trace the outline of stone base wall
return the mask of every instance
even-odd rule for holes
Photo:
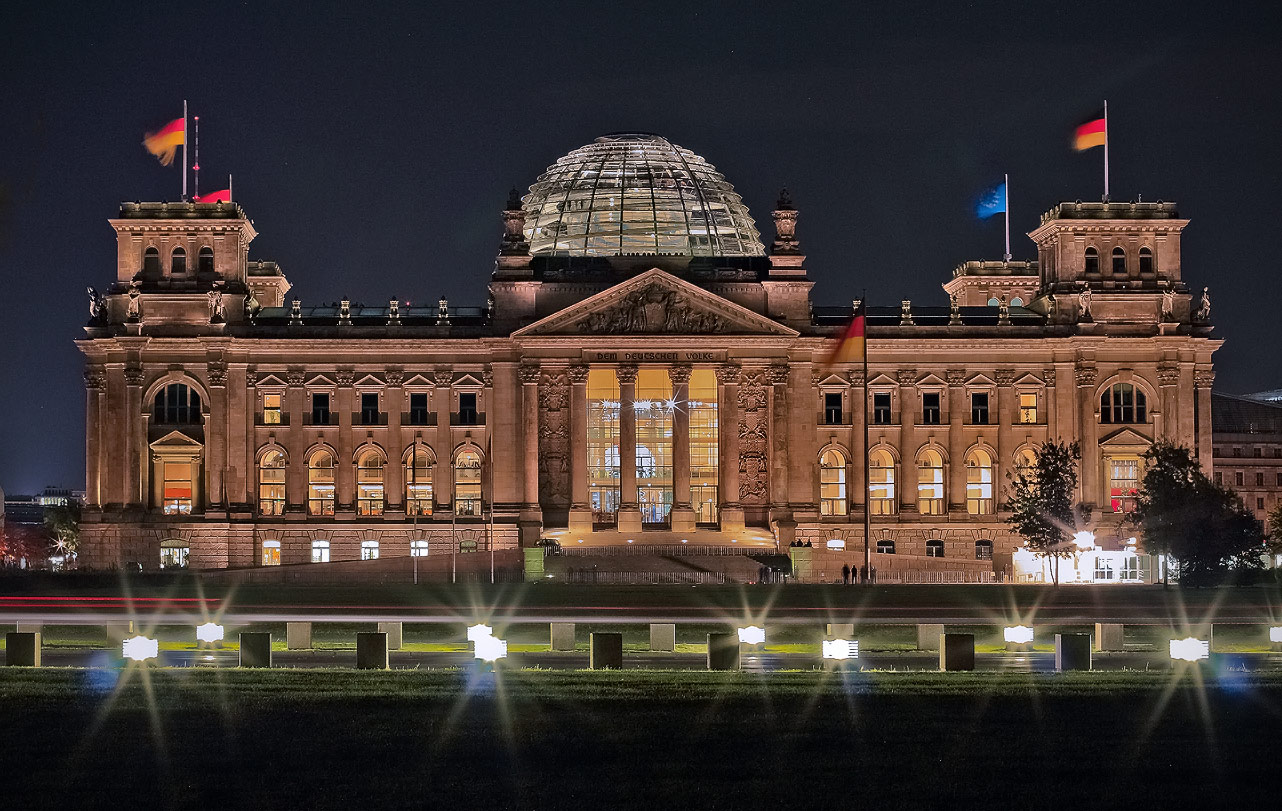
[[[312,541],[328,541],[330,562],[361,560],[362,542],[377,541],[380,557],[409,557],[411,540],[428,540],[430,556],[449,554],[456,542],[465,551],[489,551],[489,527],[478,523],[459,524],[452,532],[450,524],[391,525],[381,524],[283,524],[270,526],[232,522],[151,523],[102,521],[81,524],[80,567],[106,570],[139,563],[145,571],[159,569],[162,542],[180,539],[189,549],[188,567],[194,569],[248,568],[261,565],[264,541],[279,541],[282,565],[312,562]],[[496,523],[492,531],[495,550],[519,549],[519,531],[516,523]]]

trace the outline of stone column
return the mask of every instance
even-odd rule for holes
[[[228,425],[227,365],[221,361],[212,361],[207,364],[207,378],[210,388],[210,411],[205,430],[205,455],[207,494],[204,505],[206,517],[225,517],[227,508],[225,496],[226,490],[224,479],[227,463]]]
[[[519,373],[522,386],[523,486],[522,490],[523,510],[533,510],[539,508],[539,436],[538,385],[542,369],[536,364],[527,364],[519,367]]]
[[[144,373],[140,363],[135,362],[126,364],[124,372],[126,387],[125,412],[127,443],[124,459],[124,482],[123,497],[126,505],[146,505],[148,501],[145,490],[142,466],[148,462],[150,454],[146,449],[147,440],[141,408],[142,385],[144,378]]]
[[[950,369],[945,372],[948,388],[948,397],[949,431],[947,444],[949,453],[949,471],[947,479],[947,509],[951,511],[965,511],[965,489],[966,483],[964,459],[966,450],[966,437],[963,428],[965,421],[965,411],[970,404],[966,402],[965,371],[961,369]],[[997,403],[990,403],[990,407],[994,410],[1000,424],[1000,411],[997,407]]]
[[[913,428],[919,404],[916,387],[917,373],[916,369],[902,369],[897,371],[898,395],[898,406],[900,422],[900,463],[897,479],[900,512],[917,513],[918,479],[916,468],[916,439]]]
[[[790,406],[788,396],[789,367],[785,364],[775,364],[767,368],[766,381],[772,390],[769,428],[770,437],[769,480],[769,493],[770,513],[779,545],[786,548],[795,538],[795,522],[792,517],[789,494],[789,473],[790,467],[789,436]]]
[[[636,424],[634,407],[636,378],[638,370],[635,363],[617,366],[616,372],[620,388],[619,444],[621,500],[618,516],[618,530],[624,532],[640,532],[642,523],[638,502],[636,474]]]
[[[1081,443],[1082,504],[1092,508],[1099,504],[1101,493],[1100,475],[1102,462],[1098,444],[1098,427],[1095,415],[1095,400],[1094,393],[1097,376],[1097,368],[1092,364],[1078,361],[1075,368],[1075,377],[1079,425],[1077,436]]]
[[[454,444],[451,423],[451,412],[453,407],[452,392],[453,372],[449,369],[435,369],[432,374],[434,385],[432,393],[432,405],[437,417],[437,426],[435,448],[437,462],[433,478],[433,497],[437,504],[448,505],[450,510],[454,510],[453,497],[453,458]]]
[[[103,502],[102,498],[100,458],[102,420],[100,412],[106,378],[105,370],[100,365],[91,365],[84,370],[86,393],[86,507],[99,507]]]
[[[574,531],[591,531],[592,519],[590,504],[588,475],[587,422],[587,382],[590,368],[585,364],[577,364],[569,367],[568,378],[571,385],[570,392],[570,484],[571,506],[569,517],[570,528]]]
[[[352,369],[339,369],[336,374],[336,394],[334,407],[337,411],[339,420],[338,431],[336,473],[336,517],[355,518],[355,476],[353,454],[353,437],[352,412],[355,407],[353,387],[354,373]]]
[[[254,408],[252,395],[253,385],[248,382],[249,375],[244,364],[231,364],[228,369],[230,384],[227,388],[227,435],[225,439],[226,467],[224,485],[228,510],[242,511],[244,505],[251,500],[249,493],[254,472],[253,453],[249,448],[249,437],[252,433],[252,428],[246,428],[246,411],[252,416]]]
[[[1165,363],[1157,365],[1157,373],[1161,398],[1161,432],[1155,430],[1155,435],[1163,437],[1178,444],[1178,394],[1179,372],[1178,365]]]
[[[1019,444],[1014,432],[1018,419],[1017,394],[1013,387],[1016,374],[1013,369],[997,369],[994,378],[997,385],[997,424],[996,459],[994,459],[993,484],[994,510],[1001,503],[1000,494],[1006,470],[1014,463],[1013,454],[1015,446]],[[956,461],[964,467],[964,458]]]
[[[304,388],[305,372],[302,368],[290,368],[286,376],[288,386],[284,398],[284,406],[290,422],[287,432],[288,467],[286,473],[287,511],[302,519],[307,513],[307,471],[305,422],[307,413],[306,402],[306,393]]]
[[[795,408],[789,420],[788,450],[791,463],[787,471],[789,497],[795,522],[818,520],[818,449],[828,441],[826,437],[821,438],[817,430],[818,417],[823,411],[823,396],[818,384],[820,377],[809,360],[793,360],[789,367],[788,391],[790,413]]]
[[[865,471],[866,450],[864,446],[865,421],[870,419],[871,396],[867,389],[865,376],[862,369],[855,369],[849,373],[850,381],[849,396],[848,400],[851,404],[851,425],[850,442],[851,458],[849,466],[851,487],[850,493],[852,504],[851,521],[862,520],[862,511],[867,509],[869,492]]]
[[[675,364],[667,370],[671,381],[675,405],[673,419],[673,477],[674,489],[671,527],[674,532],[687,532],[695,529],[695,515],[691,505],[691,492],[689,414],[688,408],[689,394],[689,384],[692,368],[689,364]]]
[[[723,532],[743,531],[745,527],[744,511],[739,502],[739,432],[738,395],[740,375],[740,365],[732,363],[727,363],[717,367],[715,371],[718,382],[719,468],[719,521]]]
[[[400,520],[404,515],[404,453],[406,448],[401,427],[402,413],[408,409],[403,387],[404,373],[401,368],[393,367],[385,369],[385,383],[383,405],[388,417],[387,464],[384,477],[385,495],[385,518]]]
[[[1214,371],[1210,369],[1196,371],[1194,376],[1195,396],[1197,419],[1196,449],[1198,460],[1202,467],[1209,475],[1213,468],[1213,448],[1211,414],[1211,399]]]

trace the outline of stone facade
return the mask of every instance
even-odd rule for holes
[[[254,229],[238,204],[126,204],[113,224],[119,245],[115,282],[93,302],[81,349],[86,358],[87,502],[82,563],[94,567],[178,561],[207,569],[309,562],[322,542],[329,560],[410,554],[411,541],[427,541],[426,554],[532,546],[544,538],[575,546],[688,543],[774,550],[798,541],[863,543],[863,513],[875,499],[871,542],[893,541],[895,555],[937,557],[1001,570],[1018,542],[1005,523],[1003,487],[1024,453],[1049,437],[1082,442],[1081,497],[1097,535],[1116,535],[1138,456],[1158,437],[1189,445],[1211,467],[1210,402],[1213,351],[1208,297],[1192,295],[1183,281],[1178,239],[1185,224],[1171,204],[1060,204],[1031,232],[1040,259],[1015,270],[1038,274],[1027,304],[869,307],[867,365],[826,363],[853,307],[814,305],[790,203],[774,214],[785,229],[766,256],[533,256],[523,236],[524,212],[512,202],[504,213],[504,238],[484,308],[339,303],[326,307],[284,301],[289,286],[277,264],[247,260]],[[875,475],[871,500],[864,470],[866,419]]]

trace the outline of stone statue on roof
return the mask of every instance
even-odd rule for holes
[[[1092,293],[1090,286],[1084,284],[1082,289],[1079,293],[1078,300],[1079,319],[1087,321],[1093,320],[1091,315]]]
[[[1201,298],[1200,304],[1196,314],[1199,321],[1209,321],[1211,310],[1211,302],[1209,294],[1209,287],[1204,287]]]

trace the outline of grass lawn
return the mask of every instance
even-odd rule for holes
[[[1097,673],[1076,675],[827,673],[725,674],[701,672],[399,671],[395,672],[154,670],[115,672],[47,669],[0,671],[0,750],[8,755],[0,786],[7,808],[622,808],[1072,808],[1274,807],[1277,788],[1268,775],[1282,753],[1282,680],[1264,675],[1203,684],[1190,674]]]

